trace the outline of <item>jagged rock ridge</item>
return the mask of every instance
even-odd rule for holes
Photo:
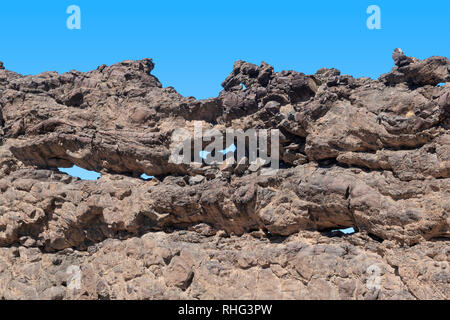
[[[265,62],[259,66],[238,60],[222,85],[224,89],[217,98],[201,100],[182,96],[170,87],[166,88],[150,73],[154,66],[152,60],[126,61],[85,73],[74,71],[62,74],[47,72],[33,76],[25,76],[0,68],[0,298],[103,299],[139,298],[235,298],[448,299],[450,295],[449,247],[450,173],[450,61],[442,56],[421,60],[407,56],[400,50],[394,50],[395,67],[377,80],[341,75],[337,69],[321,69],[312,75],[291,71],[276,72]],[[202,121],[203,126],[224,132],[227,128],[244,129],[279,129],[281,168],[275,176],[265,176],[248,168],[248,162],[229,166],[173,164],[168,161],[174,146],[171,133],[178,128],[193,130],[194,121]],[[83,181],[59,172],[57,168],[74,165],[101,172],[103,177],[96,181]],[[71,265],[81,269],[81,286],[74,288],[66,271]],[[377,267],[381,288],[374,288],[369,285],[371,265]],[[349,235],[329,231],[352,226],[357,233]],[[157,177],[147,182],[138,177],[143,173]]]

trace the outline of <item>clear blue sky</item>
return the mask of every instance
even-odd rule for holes
[[[350,75],[376,77],[392,68],[391,52],[396,47],[401,47],[407,54],[423,58],[433,55],[450,56],[450,0],[432,1],[399,0],[309,1],[241,1],[230,0],[188,1],[106,1],[93,0],[17,1],[2,1],[0,12],[0,59],[8,69],[24,74],[34,74],[49,70],[64,72],[73,69],[88,71],[103,63],[110,64],[127,59],[153,58],[156,64],[154,73],[165,86],[174,86],[182,95],[203,98],[216,96],[221,89],[220,84],[230,71],[235,60],[242,59],[258,64],[263,60],[273,65],[275,70],[292,69],[312,74],[320,67],[335,67]],[[382,30],[369,30],[366,26],[367,15],[366,8],[373,3],[381,8]],[[66,28],[67,8],[71,3],[81,7],[81,30],[70,30]]]

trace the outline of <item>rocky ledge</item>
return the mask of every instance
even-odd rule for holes
[[[154,65],[151,59],[123,62],[84,73],[76,71],[60,74],[52,71],[26,77],[0,67],[0,299],[450,299],[449,239],[450,234],[450,61],[444,57],[432,57],[422,60],[406,56],[399,48],[393,54],[394,68],[377,80],[341,75],[337,69],[321,69],[311,76],[295,71],[276,72],[264,62],[259,66],[241,61],[236,62],[218,97],[204,100],[181,96],[171,87],[164,88],[151,73]],[[175,144],[172,133],[179,128],[192,131],[198,121],[207,129],[278,129],[280,133],[280,168],[276,175],[264,175],[259,165],[242,162],[232,165],[178,164],[168,161]],[[80,180],[57,170],[74,165],[102,173],[97,181]],[[355,233],[345,234],[338,230],[352,227]],[[139,178],[143,173],[155,177],[149,180]]]

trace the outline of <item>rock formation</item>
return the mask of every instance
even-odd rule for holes
[[[444,57],[432,57],[422,60],[406,56],[399,48],[392,54],[396,66],[377,80],[341,75],[337,69],[321,69],[311,76],[295,71],[276,72],[264,62],[259,66],[241,61],[236,62],[218,97],[204,100],[181,96],[171,87],[164,88],[151,73],[154,65],[151,59],[123,62],[84,73],[76,71],[60,74],[52,72],[23,76],[0,67],[0,299],[450,299],[450,83],[450,61]],[[192,131],[196,120],[223,133],[227,129],[278,129],[280,133],[280,168],[276,175],[264,175],[243,162],[232,165],[176,164],[169,161],[174,145],[172,133],[179,127]],[[80,180],[57,170],[74,165],[103,174],[97,181]],[[345,235],[337,229],[353,227],[356,233]],[[142,173],[156,177],[150,180],[140,179]]]

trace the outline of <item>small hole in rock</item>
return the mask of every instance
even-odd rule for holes
[[[220,152],[225,155],[225,154],[230,153],[234,153],[237,149],[237,148],[235,144],[231,144],[230,146],[223,150],[219,151]]]
[[[67,174],[71,176],[80,178],[82,180],[96,180],[100,178],[101,174],[97,172],[84,169],[77,166],[74,166],[70,168],[58,168],[59,171]]]
[[[140,179],[146,180],[150,180],[154,178],[154,176],[152,176],[146,175],[145,173],[140,176],[142,178]]]
[[[376,241],[381,243],[382,242],[385,240],[373,234],[369,233],[368,236],[372,239]]]
[[[337,231],[339,231],[345,234],[351,234],[355,233],[355,231],[353,227],[349,227],[351,228],[336,229],[332,230],[332,232]]]
[[[199,152],[199,154],[202,159],[206,159],[209,153],[210,152],[208,152],[204,150],[203,150]]]
[[[225,149],[217,151],[225,155],[228,153],[234,153],[237,149],[235,145],[236,144],[231,144],[230,146]],[[214,155],[213,153],[205,150],[203,150],[199,152],[199,156],[203,159],[207,159],[209,154],[211,154],[212,158]]]

